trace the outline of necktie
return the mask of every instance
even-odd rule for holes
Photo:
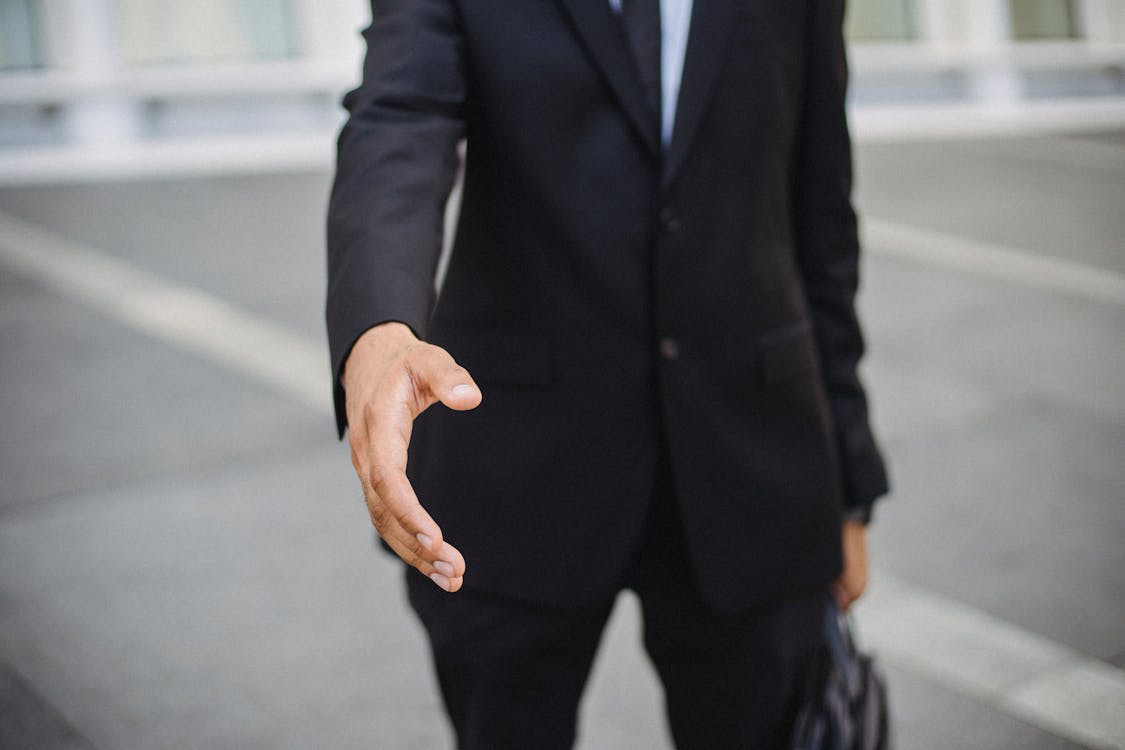
[[[641,76],[646,98],[654,113],[659,115],[661,111],[661,25],[660,0],[622,0],[622,18],[631,51]]]

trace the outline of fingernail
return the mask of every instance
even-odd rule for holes
[[[454,570],[453,565],[445,561],[434,561],[433,566],[438,573],[448,578],[452,578],[454,574]]]
[[[430,579],[439,587],[448,592],[451,590],[451,583],[449,578],[436,572],[429,575]]]
[[[460,384],[452,387],[452,396],[460,396],[475,394],[475,389],[473,386],[466,384]]]
[[[424,533],[418,533],[416,536],[417,540],[427,549],[431,549],[432,545],[432,539]]]

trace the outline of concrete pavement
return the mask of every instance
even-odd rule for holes
[[[322,346],[322,214],[329,177],[323,173],[0,189],[0,249],[0,740],[3,748],[434,748],[448,743],[420,633],[406,612],[395,566],[375,550],[345,448],[334,442],[329,414],[262,368],[248,368],[214,353],[256,321],[303,347]],[[872,348],[867,366],[875,413],[894,474],[895,494],[880,509],[873,537],[879,576],[859,623],[885,651],[902,748],[1036,748],[1125,747],[1119,703],[1125,652],[1125,400],[1125,302],[1035,283],[1003,262],[989,273],[940,258],[942,244],[978,243],[1120,279],[1125,271],[1125,135],[1107,134],[976,141],[865,144],[858,150],[859,201],[873,228],[906,227],[915,234],[872,231],[861,302]],[[659,690],[637,644],[636,601],[624,595],[605,639],[584,708],[582,750],[669,747],[659,714]],[[1002,646],[972,650],[999,633],[1033,642],[1022,663],[1059,652],[1086,670],[1076,683],[1027,676],[984,692],[971,679]],[[188,305],[183,328],[144,326],[108,281],[136,277],[156,308],[184,289],[216,302],[217,318]],[[967,639],[942,669],[926,661],[944,634],[922,643],[900,627],[904,595],[936,603],[949,632]],[[62,281],[50,258],[83,251],[101,274]]]

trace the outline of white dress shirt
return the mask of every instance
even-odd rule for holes
[[[662,141],[665,148],[669,145],[672,137],[677,103],[690,27],[693,0],[660,0],[661,12],[661,54],[662,102],[661,125]],[[620,15],[622,0],[608,0],[613,10]]]

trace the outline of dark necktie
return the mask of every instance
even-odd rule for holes
[[[630,48],[639,71],[647,100],[654,112],[659,116],[661,112],[661,23],[660,0],[622,0],[622,17]]]

